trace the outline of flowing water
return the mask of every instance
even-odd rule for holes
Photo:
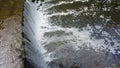
[[[27,61],[35,68],[119,68],[120,66],[120,1],[116,0],[102,0],[104,1],[96,0],[46,0],[40,5],[38,4],[42,3],[40,1],[37,3],[30,0],[26,0],[24,5],[23,24],[24,39],[26,55]]]

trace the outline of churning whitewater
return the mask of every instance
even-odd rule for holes
[[[120,39],[113,36],[108,32],[104,30],[106,23],[100,25],[98,24],[92,26],[89,20],[87,21],[82,18],[81,19],[82,13],[89,11],[87,10],[93,10],[95,9],[90,9],[86,6],[81,8],[81,7],[76,4],[85,3],[86,3],[90,0],[59,0],[61,1],[53,0],[45,0],[41,6],[38,5],[42,2],[39,1],[39,3],[35,3],[30,0],[26,0],[24,6],[24,15],[23,13],[24,19],[23,25],[24,24],[23,30],[24,34],[25,49],[26,55],[27,60],[31,63],[34,68],[75,68],[72,66],[76,66],[79,68],[107,68],[112,67],[112,66],[114,63],[115,62],[112,56],[112,55],[119,54],[120,52],[119,50],[117,50],[119,47],[120,42],[119,41]],[[120,29],[118,28],[114,29],[109,30],[115,32],[118,36],[120,33]],[[104,17],[102,14],[100,17],[100,19],[101,21]],[[106,22],[110,20],[110,18],[109,18],[103,20]],[[86,13],[82,15],[90,15],[90,13]],[[93,18],[95,16],[96,12],[94,12],[93,14]],[[72,5],[75,7],[70,7],[70,5]],[[82,24],[78,24],[79,21]],[[106,56],[107,53],[107,58]]]

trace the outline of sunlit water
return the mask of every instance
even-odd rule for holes
[[[25,0],[24,11],[24,25],[23,30],[25,34],[25,40],[24,38],[25,43],[26,57],[29,61],[36,68],[70,68],[74,67],[83,68],[114,68],[118,66],[119,68],[120,56],[120,19],[119,21],[120,16],[119,11],[116,6],[114,10],[110,7],[105,7],[103,6],[99,7],[94,7],[97,6],[93,3],[89,2],[89,0],[58,0],[60,1],[54,0],[45,0],[42,5],[43,6],[38,7],[36,7],[40,5],[27,0],[26,2]],[[109,0],[108,3],[112,2]]]

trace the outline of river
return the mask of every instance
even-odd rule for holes
[[[120,1],[118,0],[45,0],[45,1],[41,3],[40,1],[37,3],[30,0],[26,0],[24,5],[23,22],[24,41],[25,43],[26,58],[29,63],[28,66],[31,64],[34,68],[120,68]]]

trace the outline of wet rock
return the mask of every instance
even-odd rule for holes
[[[0,30],[0,36],[1,34],[0,41],[0,68],[23,68],[23,54],[24,52],[22,44],[22,36],[21,31],[22,33],[21,24],[21,17],[17,16],[15,17],[11,17],[7,19],[4,20],[5,28],[2,30]]]

